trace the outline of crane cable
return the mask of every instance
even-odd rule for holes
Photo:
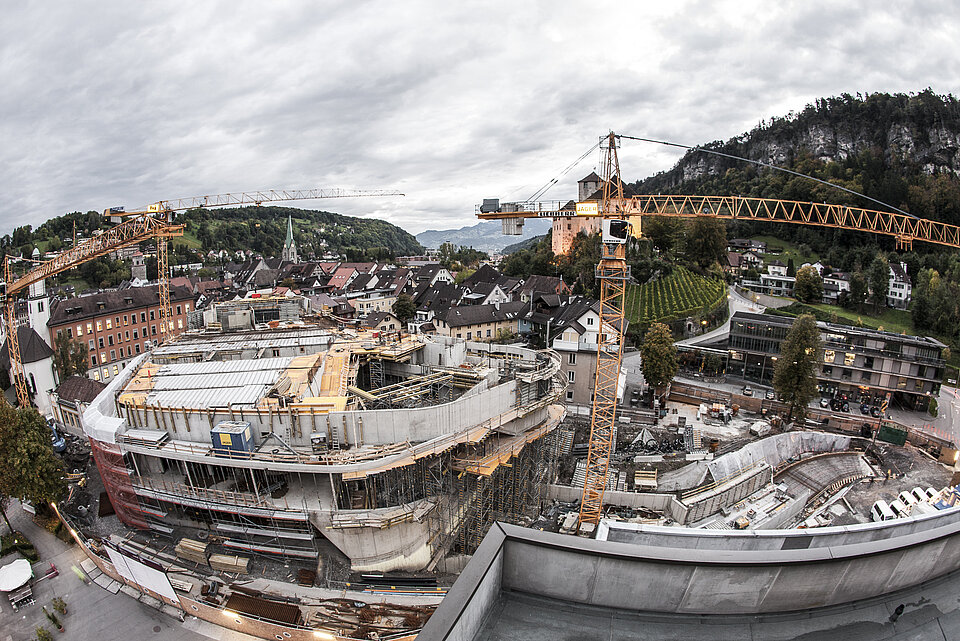
[[[528,202],[536,201],[559,181],[564,176],[577,166],[581,161],[598,148],[599,148],[600,143],[599,141],[585,152],[582,155],[569,165],[559,174],[535,192],[532,196],[527,199]]]
[[[755,160],[713,150],[698,146],[691,146],[665,141],[617,134],[616,137],[625,139],[658,144],[711,154],[735,160],[741,161],[784,172],[798,177],[805,178],[868,200],[911,218],[921,220],[918,216],[911,214],[889,204],[861,193],[839,185],[785,168]]]

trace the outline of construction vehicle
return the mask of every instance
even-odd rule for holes
[[[169,267],[167,239],[183,235],[183,226],[174,222],[175,212],[199,208],[247,205],[259,206],[266,202],[352,197],[404,195],[395,191],[375,190],[315,189],[311,190],[275,190],[252,192],[241,192],[174,200],[162,200],[134,211],[124,211],[124,207],[112,207],[105,210],[105,215],[120,223],[38,265],[21,275],[15,274],[12,267],[14,258],[8,255],[4,257],[4,280],[0,287],[0,300],[4,304],[6,329],[13,381],[16,387],[19,407],[30,407],[29,392],[25,378],[16,329],[15,306],[17,294],[24,292],[32,285],[52,276],[124,247],[152,239],[156,241],[158,263],[160,332],[158,342],[162,343],[172,335],[174,330],[169,297]]]
[[[832,204],[734,196],[637,195],[624,198],[617,149],[620,138],[632,138],[611,132],[599,143],[602,155],[599,199],[573,203],[560,201],[534,201],[500,203],[499,199],[484,199],[475,212],[479,219],[501,220],[504,234],[521,235],[524,218],[601,218],[601,257],[595,273],[601,289],[600,331],[586,475],[582,492],[579,518],[581,534],[590,534],[599,523],[608,476],[612,434],[616,419],[616,392],[622,356],[625,286],[631,274],[625,260],[625,245],[629,235],[638,238],[642,236],[641,216],[652,215],[686,218],[705,217],[791,223],[869,232],[894,237],[898,248],[910,250],[914,239],[960,249],[960,226],[922,219],[903,212],[893,213]]]

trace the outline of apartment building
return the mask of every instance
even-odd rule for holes
[[[149,349],[158,342],[164,330],[161,325],[158,286],[154,286],[102,291],[73,298],[53,301],[47,326],[52,344],[58,334],[66,333],[70,338],[87,344],[89,355],[87,376],[96,381],[108,381],[118,374],[129,361]],[[193,309],[193,295],[187,287],[173,287],[170,292],[173,329],[175,336],[187,328],[187,316]]]

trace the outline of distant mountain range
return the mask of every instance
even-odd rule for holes
[[[428,230],[416,235],[417,242],[428,248],[438,248],[443,242],[449,242],[459,246],[471,247],[485,252],[500,251],[508,246],[546,233],[551,227],[551,219],[527,219],[523,227],[523,233],[519,236],[506,236],[502,234],[502,225],[500,221],[481,221],[475,225],[453,230]]]

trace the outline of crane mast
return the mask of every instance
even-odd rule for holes
[[[620,178],[616,135],[610,131],[605,144],[601,144],[604,156],[601,174],[602,197],[597,212],[603,219],[601,258],[594,274],[600,284],[600,324],[597,343],[598,350],[585,481],[582,492],[579,519],[580,531],[586,531],[585,525],[590,524],[594,527],[599,523],[603,507],[603,498],[607,482],[614,429],[616,423],[617,395],[623,348],[625,285],[631,274],[625,258],[626,234],[611,233],[610,226],[617,227],[623,233],[627,229],[618,205],[623,200],[623,184]]]

